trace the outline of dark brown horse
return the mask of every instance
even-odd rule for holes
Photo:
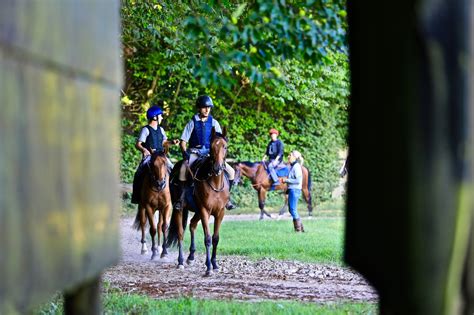
[[[217,248],[219,240],[219,229],[225,213],[225,206],[229,199],[229,183],[224,174],[225,166],[225,159],[227,152],[227,142],[225,128],[223,134],[216,133],[213,128],[212,132],[210,154],[202,163],[195,162],[189,172],[192,174],[194,185],[194,192],[195,214],[191,220],[190,227],[191,238],[190,253],[187,260],[189,265],[194,261],[195,245],[195,240],[194,233],[198,223],[201,219],[204,233],[204,242],[206,250],[206,276],[210,275],[211,271],[211,263],[214,270],[218,269],[216,258]],[[189,202],[185,202],[182,211],[173,210],[168,237],[168,245],[173,247],[177,243],[179,251],[178,258],[178,268],[184,268],[183,261],[183,251],[182,246],[185,228],[187,223],[188,211],[194,211],[193,206]],[[209,227],[209,220],[212,215],[214,218],[214,229],[212,239]],[[210,250],[211,242],[212,244],[212,258]],[[179,167],[178,163],[175,168]]]
[[[241,180],[241,177],[244,176],[250,179],[253,188],[257,191],[259,206],[261,212],[260,216],[260,220],[264,219],[264,214],[271,218],[271,215],[264,209],[267,193],[272,186],[272,181],[267,172],[263,162],[238,162],[233,165],[236,172],[234,182],[238,184]],[[311,187],[312,184],[309,170],[304,166],[302,167],[303,175],[302,190],[304,198],[308,206],[308,215],[311,216],[313,208],[312,204]],[[281,190],[285,193],[287,189],[287,184],[281,183],[273,187],[277,190]],[[287,210],[288,203],[286,192],[285,194],[285,203],[278,213],[281,215]]]
[[[158,248],[155,244],[155,235],[158,230],[158,245],[160,244],[161,234],[163,232],[163,241],[161,259],[167,255],[166,242],[166,232],[168,228],[171,212],[171,199],[169,185],[169,180],[166,157],[164,153],[155,152],[151,157],[149,164],[146,166],[144,182],[141,191],[141,199],[138,205],[134,226],[137,230],[141,229],[142,235],[141,241],[142,245],[141,253],[145,254],[147,250],[145,238],[145,230],[147,218],[150,226],[149,231],[152,241],[152,255],[151,259],[154,259],[158,253]],[[154,215],[157,210],[159,211],[159,218],[157,226],[155,223]]]

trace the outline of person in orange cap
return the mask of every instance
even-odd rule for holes
[[[265,154],[262,159],[263,163],[269,158],[268,166],[269,172],[274,185],[279,183],[278,177],[276,173],[275,168],[282,160],[284,153],[284,145],[282,141],[278,139],[279,131],[274,128],[270,128],[269,132],[271,139],[267,146]]]

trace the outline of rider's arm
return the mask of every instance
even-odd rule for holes
[[[278,153],[276,159],[278,161],[282,161],[283,159],[284,150],[284,146],[283,141],[282,143],[279,139],[278,143],[279,141],[278,150],[279,148]]]
[[[141,151],[144,156],[147,156],[152,154],[142,145],[144,143],[140,141],[137,141],[135,145],[136,148],[140,151]]]
[[[141,131],[139,136],[135,144],[135,146],[144,156],[151,155],[151,154],[143,145],[145,142],[149,134],[149,132],[147,128],[145,126]]]
[[[187,142],[181,139],[180,145],[179,143],[182,153],[183,159],[187,159],[188,158],[188,154],[186,150],[187,150]]]

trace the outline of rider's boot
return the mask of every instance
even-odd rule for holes
[[[173,207],[173,209],[178,211],[182,210],[184,203],[185,194],[186,190],[185,188],[186,182],[184,181],[178,181],[178,192],[179,198],[175,203]]]
[[[293,219],[294,228],[295,232],[305,232],[304,229],[302,222],[300,218],[296,219]]]
[[[232,202],[229,196],[229,200],[226,205],[226,209],[228,210],[232,210],[236,208],[236,207]],[[234,180],[229,180],[229,194],[231,190],[233,185]]]

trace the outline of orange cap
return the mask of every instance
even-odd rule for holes
[[[269,134],[276,134],[278,136],[279,135],[279,131],[273,128],[272,127],[269,131]]]

